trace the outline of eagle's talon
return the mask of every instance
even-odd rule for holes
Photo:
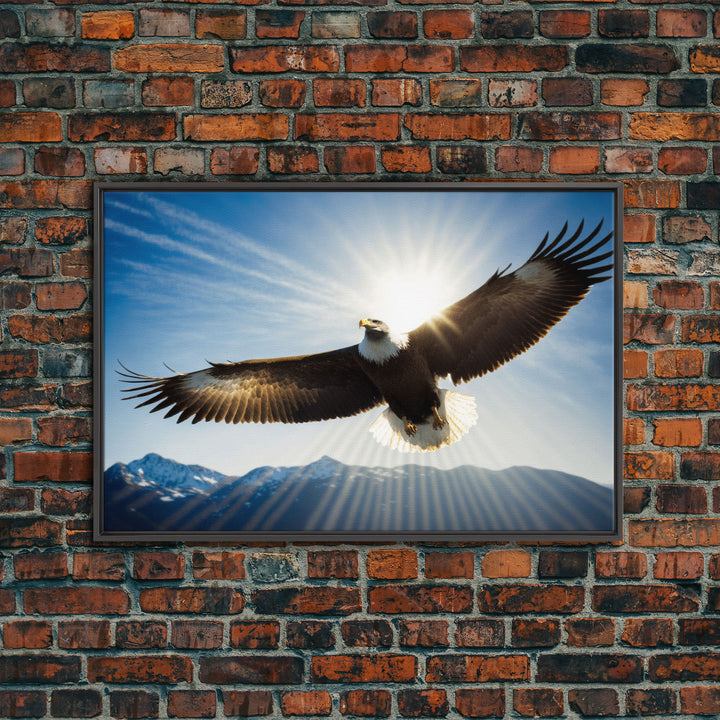
[[[440,416],[437,408],[433,406],[432,411],[434,416],[433,423],[433,428],[436,430],[442,429],[447,421]]]
[[[405,418],[403,418],[404,422],[404,426],[405,432],[408,436],[413,436],[417,430],[417,426],[413,423]]]

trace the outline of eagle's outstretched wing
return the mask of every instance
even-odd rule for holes
[[[580,240],[583,222],[572,236],[565,240],[567,222],[556,238],[548,244],[548,234],[526,263],[512,273],[497,272],[482,286],[409,333],[410,343],[426,357],[431,371],[441,377],[448,375],[456,383],[486,374],[526,350],[541,338],[576,304],[586,295],[591,285],[609,278],[601,275],[612,268],[611,264],[600,264],[612,256],[612,252],[599,252],[612,236],[612,232],[593,243],[602,225],[602,221],[588,236]]]
[[[339,350],[306,356],[246,361],[237,363],[216,364],[199,371],[167,377],[148,377],[128,370],[120,375],[133,386],[125,390],[130,398],[147,398],[136,407],[153,406],[151,412],[167,409],[165,417],[177,416],[177,423],[192,417],[193,424],[202,420],[228,423],[251,422],[274,422],[299,423],[351,416],[370,409],[382,403],[382,395],[357,364],[357,345]]]

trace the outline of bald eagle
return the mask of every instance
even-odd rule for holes
[[[448,377],[456,384],[489,373],[535,344],[586,295],[592,285],[609,278],[601,274],[612,269],[612,264],[601,264],[612,256],[612,251],[601,251],[613,232],[596,241],[602,222],[582,240],[583,222],[566,240],[567,223],[551,242],[547,233],[529,259],[514,272],[496,271],[482,286],[410,332],[398,334],[380,319],[366,318],[359,320],[365,335],[359,344],[323,353],[293,357],[248,360],[232,363],[212,363],[203,370],[166,377],[144,376],[126,369],[120,373],[132,387],[124,389],[128,398],[143,399],[137,407],[152,406],[151,412],[167,409],[164,418],[177,416],[177,421],[271,422],[300,423],[352,416],[384,404],[388,407],[370,426],[379,443],[404,452],[433,450],[459,440],[477,421],[475,401],[470,396],[438,388],[438,379]]]

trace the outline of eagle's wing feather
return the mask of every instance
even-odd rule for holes
[[[299,423],[351,416],[370,409],[384,402],[381,393],[362,371],[357,361],[357,345],[339,350],[307,356],[246,361],[236,363],[216,364],[199,371],[167,377],[151,377],[137,374],[124,368],[125,372],[120,373],[132,387],[126,389],[127,397],[143,400],[137,407],[153,406],[151,411],[167,410],[165,417],[177,416],[178,423],[191,418],[193,423],[203,420],[228,423],[251,422],[274,422]]]
[[[582,222],[576,232],[565,240],[567,224],[549,245],[547,235],[526,263],[512,273],[497,272],[482,286],[409,333],[410,343],[425,356],[431,371],[441,377],[448,375],[456,383],[486,374],[529,348],[541,338],[576,304],[586,295],[591,285],[608,278],[601,275],[614,267],[603,262],[612,256],[612,252],[598,252],[612,238],[612,232],[593,243],[601,228],[602,222],[584,239],[579,240],[583,226]]]

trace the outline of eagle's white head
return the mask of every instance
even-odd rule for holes
[[[358,326],[365,329],[365,335],[358,347],[360,353],[363,358],[376,364],[381,364],[398,355],[400,351],[406,348],[410,342],[407,334],[394,334],[386,323],[378,319],[362,318]]]

